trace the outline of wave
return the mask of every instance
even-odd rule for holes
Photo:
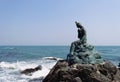
[[[37,60],[22,61],[10,62],[3,62],[5,61],[0,62],[0,82],[28,82],[30,80],[39,78],[43,78],[48,74],[50,70],[56,63],[59,59],[62,59],[60,58],[55,58],[58,60],[52,60],[50,59],[55,57],[43,57],[45,58],[41,58]],[[26,70],[24,69],[34,68],[38,66],[39,65],[43,66],[42,67],[42,69],[34,72],[29,75],[21,74],[21,71]]]
[[[3,49],[12,50],[16,48],[11,46],[11,47],[6,46],[8,47],[3,47]]]

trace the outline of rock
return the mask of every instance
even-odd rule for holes
[[[105,63],[103,64],[75,64],[69,65],[67,61],[65,60],[61,60],[56,63],[56,64],[51,70],[48,75],[44,78],[43,82],[120,82],[120,72],[111,62],[105,61]]]
[[[34,68],[24,69],[26,70],[21,71],[22,74],[29,75],[29,74],[42,69],[42,66],[40,65]]]
[[[100,73],[111,79],[113,79],[113,75],[115,75],[116,74],[118,69],[116,68],[117,67],[113,65],[113,64],[108,61],[106,61],[105,64],[101,65],[98,66]]]
[[[117,72],[114,76],[114,82],[120,82],[120,70],[117,70]]]
[[[79,77],[75,77],[77,78],[74,78],[73,82],[82,82],[82,81]]]
[[[50,60],[59,60],[57,58],[53,57],[45,57],[45,59]]]

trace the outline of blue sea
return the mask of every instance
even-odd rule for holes
[[[0,82],[34,82],[33,79],[44,78],[49,72],[51,68],[55,65],[57,61],[55,60],[50,60],[47,58],[51,58],[53,57],[59,60],[60,59],[66,59],[66,57],[69,52],[69,46],[0,46]],[[111,61],[113,64],[117,66],[120,61],[120,46],[95,46],[95,48],[101,55],[103,59]],[[25,75],[20,73],[22,71],[29,68],[34,68],[38,66],[39,65],[43,66],[42,67],[42,70],[37,71],[29,75]],[[40,81],[42,82],[42,80]]]

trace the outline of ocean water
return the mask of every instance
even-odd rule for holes
[[[41,78],[41,82],[42,82],[42,80],[49,72],[51,68],[55,65],[57,61],[55,60],[50,60],[46,58],[49,58],[54,57],[58,59],[66,59],[66,57],[69,52],[69,46],[0,46],[0,82],[36,82],[38,81],[33,81],[31,80]],[[111,61],[113,64],[117,66],[120,61],[120,46],[95,46],[95,48],[101,55],[103,59]],[[43,66],[42,67],[42,70],[37,71],[32,73],[30,75],[26,75],[19,73],[22,71],[29,68],[34,68],[38,66],[39,65]]]

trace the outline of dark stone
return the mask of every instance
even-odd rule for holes
[[[118,69],[117,70],[116,66],[114,66],[111,62],[107,61],[106,60],[105,64],[97,66],[99,67],[99,69],[100,73],[113,80],[113,75],[115,75],[116,74]]]
[[[56,65],[52,68],[48,75],[47,75],[43,81],[44,82],[120,82],[120,72],[111,62],[105,61],[105,63],[103,64],[93,64],[95,65],[91,64],[75,64],[69,65],[66,60],[60,60],[62,61],[58,61]]]
[[[59,60],[57,58],[53,57],[47,57],[44,59],[51,60]]]
[[[29,75],[29,74],[42,69],[42,66],[40,65],[34,68],[33,68],[26,69],[20,72],[23,74]]]
[[[120,70],[117,70],[117,72],[114,76],[114,82],[120,82]]]
[[[73,82],[82,82],[82,80],[78,77],[77,77],[73,79]]]

